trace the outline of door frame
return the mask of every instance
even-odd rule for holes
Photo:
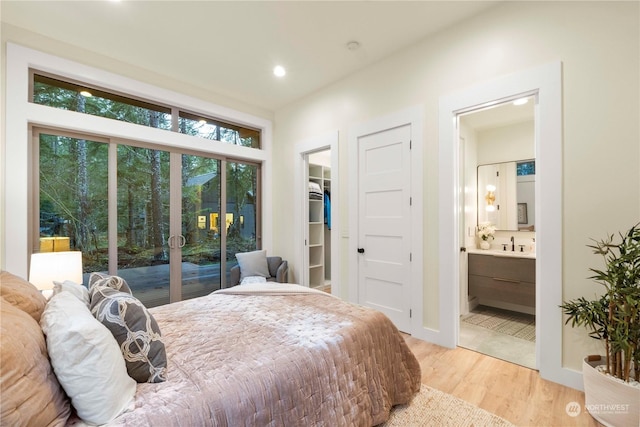
[[[355,125],[350,128],[348,136],[349,180],[349,200],[348,205],[349,213],[348,244],[349,280],[347,298],[349,302],[358,303],[359,286],[358,279],[358,220],[359,216],[358,205],[358,171],[359,167],[358,148],[358,142],[361,137],[406,125],[411,126],[411,176],[409,186],[412,200],[410,225],[411,229],[411,251],[412,255],[411,270],[410,296],[412,303],[411,309],[410,334],[424,339],[426,330],[422,327],[424,314],[423,309],[424,304],[423,297],[423,249],[424,243],[423,222],[423,146],[424,110],[423,106],[419,105],[402,110]]]
[[[537,99],[535,131],[536,137],[536,168],[540,173],[536,180],[536,200],[545,201],[536,204],[536,242],[537,246],[536,275],[536,337],[536,361],[541,377],[578,389],[582,389],[581,373],[562,367],[562,314],[559,306],[562,301],[562,63],[557,61],[534,68],[508,75],[441,98],[439,109],[439,257],[439,331],[436,343],[451,348],[457,346],[459,329],[460,271],[458,240],[460,201],[455,190],[459,184],[457,131],[456,124],[458,114],[514,98],[518,95],[536,93]]]
[[[341,283],[340,226],[340,201],[339,158],[339,131],[331,131],[296,143],[294,150],[294,164],[295,169],[294,176],[299,178],[293,181],[298,184],[294,194],[294,223],[295,231],[294,235],[295,243],[294,266],[300,266],[299,272],[294,268],[290,268],[294,283],[298,283],[304,286],[309,286],[308,267],[308,244],[307,246],[308,236],[307,220],[302,220],[308,217],[308,155],[319,151],[331,150],[331,185],[333,196],[331,202],[331,224],[332,228],[331,239],[331,294],[341,296]]]

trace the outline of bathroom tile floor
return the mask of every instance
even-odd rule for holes
[[[532,369],[536,369],[535,360],[535,337],[531,335],[531,327],[535,328],[535,323],[531,321],[532,316],[520,316],[515,313],[483,306],[479,306],[467,315],[461,317],[459,339],[459,346]]]

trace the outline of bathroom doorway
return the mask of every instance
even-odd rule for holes
[[[536,300],[535,201],[535,114],[536,94],[531,94],[458,115],[460,166],[460,182],[465,190],[460,196],[460,243],[461,247],[460,268],[460,313],[457,345],[536,370],[536,345],[535,306]],[[482,240],[479,231],[483,226],[487,229],[485,249],[480,248]]]

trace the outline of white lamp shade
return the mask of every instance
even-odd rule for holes
[[[56,281],[62,282],[68,280],[81,284],[83,280],[82,271],[82,252],[78,251],[70,251],[68,252],[57,252],[35,253],[31,255],[29,282],[41,290],[48,290],[53,289],[53,282]]]

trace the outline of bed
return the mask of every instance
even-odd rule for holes
[[[138,383],[135,387],[135,397],[109,425],[138,426],[282,426],[372,426],[386,421],[393,405],[408,403],[420,387],[420,366],[401,335],[386,316],[374,310],[344,302],[328,294],[296,285],[276,284],[239,286],[194,299],[149,309],[160,329],[166,350],[166,381],[155,383]],[[48,425],[82,425],[70,406],[66,412],[57,397],[50,400],[62,415]],[[3,348],[3,366],[9,360]],[[6,331],[3,321],[3,347]],[[3,416],[8,413],[3,402]],[[3,317],[6,304],[3,297]]]

